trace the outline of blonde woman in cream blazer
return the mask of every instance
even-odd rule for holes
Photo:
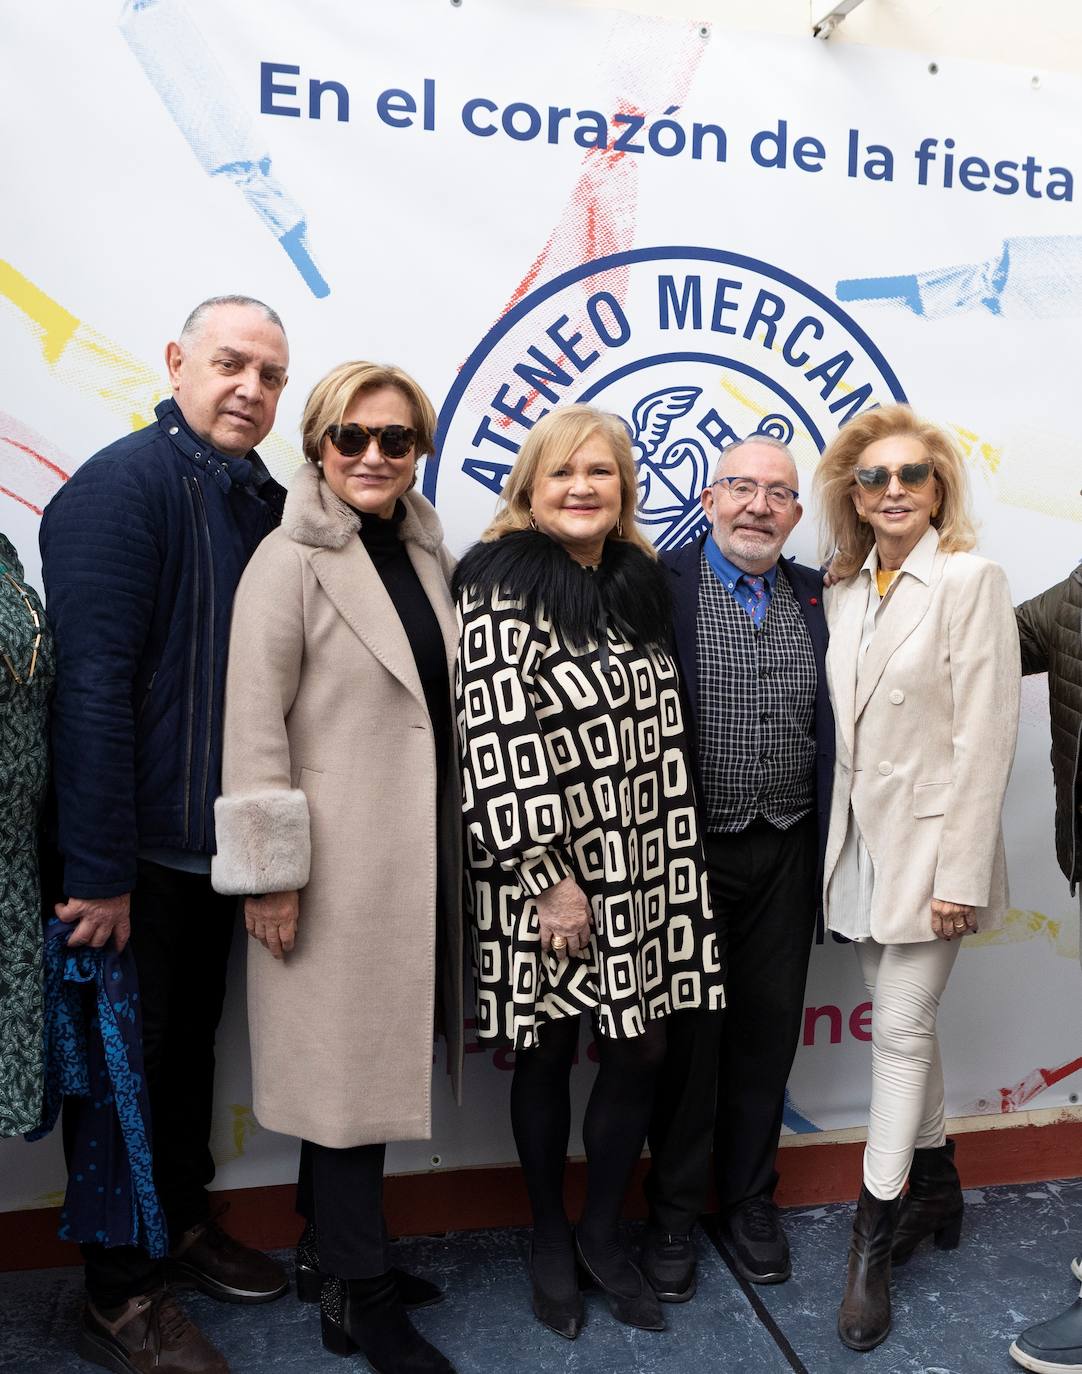
[[[870,411],[845,426],[823,456],[817,476],[825,526],[835,549],[827,611],[830,638],[826,670],[836,725],[836,765],[824,874],[824,905],[829,928],[854,940],[872,1003],[873,1082],[864,1175],[850,1250],[847,1285],[838,1320],[839,1338],[852,1349],[871,1349],[890,1332],[890,1265],[904,1262],[923,1237],[933,1234],[940,1249],[958,1245],[963,1197],[945,1127],[943,1076],[935,1023],[939,1004],[964,935],[1000,925],[1009,904],[1000,816],[1016,744],[1021,663],[1012,602],[1003,569],[974,553],[962,458],[947,435],[900,405]]]

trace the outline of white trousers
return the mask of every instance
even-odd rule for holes
[[[914,1148],[938,1147],[945,1143],[945,1113],[942,1062],[935,1028],[939,1004],[962,941],[932,941],[884,946],[870,939],[856,942],[863,977],[872,1001],[872,1088],[868,1135],[863,1167],[865,1187],[876,1197],[885,1201],[900,1195],[912,1162]]]

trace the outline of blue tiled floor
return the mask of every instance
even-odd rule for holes
[[[844,1349],[833,1334],[852,1211],[841,1205],[790,1211],[785,1218],[793,1249],[794,1273],[789,1283],[754,1290],[795,1353],[795,1363],[783,1352],[706,1236],[699,1233],[700,1286],[694,1302],[665,1307],[670,1329],[662,1334],[641,1333],[616,1325],[599,1295],[587,1294],[587,1326],[574,1345],[546,1332],[531,1316],[525,1272],[526,1234],[520,1231],[488,1231],[398,1242],[395,1263],[440,1280],[449,1294],[443,1305],[414,1314],[418,1327],[452,1359],[461,1374],[546,1374],[560,1370],[573,1374],[781,1374],[802,1368],[809,1374],[1004,1374],[1017,1370],[1006,1349],[1016,1331],[1064,1308],[1079,1292],[1069,1268],[1071,1256],[1082,1251],[1082,1182],[1076,1181],[970,1191],[962,1247],[943,1254],[926,1245],[894,1277],[895,1328],[885,1345],[863,1356]],[[305,1374],[309,1371],[368,1369],[359,1357],[347,1363],[322,1351],[317,1310],[289,1297],[264,1308],[226,1306],[194,1292],[184,1297],[190,1313],[226,1354],[235,1374]],[[15,1374],[69,1374],[90,1369],[71,1350],[82,1297],[77,1270],[0,1275],[0,1369]]]

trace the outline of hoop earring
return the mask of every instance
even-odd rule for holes
[[[868,524],[868,519],[866,515],[858,511],[858,519],[859,523],[864,524]]]
[[[538,527],[532,509],[530,510],[529,525],[532,530],[537,531]]]
[[[616,534],[618,538],[623,537],[622,517],[617,522],[615,529]]]

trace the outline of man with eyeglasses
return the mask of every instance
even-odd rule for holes
[[[663,557],[671,572],[676,647],[691,722],[696,730],[698,780],[710,888],[725,976],[726,1009],[720,1018],[691,1013],[670,1018],[669,1049],[650,1135],[653,1163],[645,1186],[651,1214],[642,1260],[647,1277],[663,1301],[686,1301],[695,1292],[695,1258],[690,1233],[705,1205],[712,1145],[721,1227],[732,1262],[745,1280],[759,1284],[780,1283],[791,1275],[789,1248],[773,1198],[786,1084],[799,1038],[833,768],[833,723],[825,679],[826,630],[820,573],[780,556],[801,515],[796,464],[787,445],[758,433],[725,449],[701,501],[711,527],[703,539]]]
[[[155,421],[102,450],[81,466],[44,512],[40,538],[48,612],[58,648],[53,718],[53,767],[62,871],[56,915],[72,927],[67,946],[123,951],[130,939],[140,992],[143,1060],[150,1107],[154,1181],[168,1228],[169,1256],[164,1262],[136,1243],[107,1246],[82,1235],[87,1297],[77,1347],[85,1359],[113,1370],[145,1371],[152,1355],[156,1374],[227,1374],[227,1362],[172,1298],[165,1279],[180,1278],[227,1302],[268,1302],[286,1291],[287,1279],[279,1263],[238,1243],[217,1225],[207,1189],[215,1171],[210,1149],[215,1034],[222,1009],[236,902],[212,891],[209,866],[215,847],[213,806],[220,789],[225,670],[232,602],[241,574],[257,545],[280,521],[285,496],[254,450],[271,430],[288,369],[288,348],[279,316],[261,302],[241,295],[207,299],[193,311],[165,357],[174,396],[156,406]]]
[[[1062,581],[1016,608],[1024,675],[1047,673],[1052,744],[1052,762],[1056,802],[1055,839],[1058,863],[1073,892],[1082,882],[1082,629],[1082,565],[1078,566]],[[1028,1370],[1082,1371],[1082,1295],[1063,1312],[1020,1333],[1009,1349],[1016,1362]],[[1082,1255],[1076,1255],[1071,1264],[1075,1277],[1082,1280]]]

